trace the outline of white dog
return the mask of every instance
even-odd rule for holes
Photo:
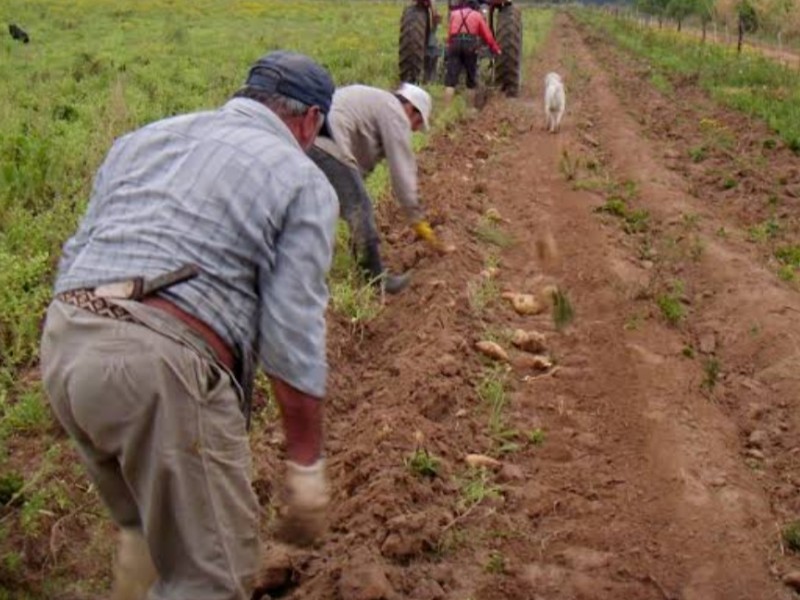
[[[545,90],[544,99],[545,103],[546,125],[547,130],[551,133],[555,133],[559,130],[560,124],[565,111],[566,103],[564,86],[561,77],[556,72],[549,72],[545,78]]]

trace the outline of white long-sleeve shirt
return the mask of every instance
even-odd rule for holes
[[[412,146],[412,132],[410,123],[401,103],[393,93],[377,88],[361,85],[353,85],[340,88],[335,92],[329,117],[336,144],[346,160],[359,169],[363,176],[368,175],[382,159],[386,159],[390,174],[393,192],[410,222],[414,222],[422,218],[418,195],[417,165]]]

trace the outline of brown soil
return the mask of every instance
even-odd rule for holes
[[[394,225],[401,222],[393,206],[384,206],[388,255],[396,267],[415,267],[414,288],[389,302],[380,317],[359,329],[334,319],[331,325],[332,394],[328,404],[329,460],[334,492],[332,533],[321,549],[291,554],[292,582],[274,593],[279,597],[313,599],[665,599],[789,599],[793,594],[779,579],[800,564],[780,543],[779,526],[800,515],[800,387],[796,338],[800,316],[796,291],[778,279],[767,249],[748,242],[745,228],[768,217],[770,205],[794,213],[798,175],[796,158],[779,144],[766,150],[762,140],[774,138],[764,126],[713,106],[690,81],[676,82],[681,101],[662,97],[639,77],[641,66],[610,48],[606,42],[562,17],[532,68],[521,100],[492,99],[479,118],[463,123],[435,141],[421,156],[423,198],[459,251],[442,259],[433,256]],[[543,332],[558,368],[543,376],[514,367],[507,376],[507,403],[501,414],[507,436],[498,442],[489,427],[490,409],[475,392],[491,362],[474,351],[473,342],[490,336],[517,357],[504,331],[520,328]],[[566,330],[556,332],[548,315],[519,316],[497,296],[483,311],[468,302],[491,252],[500,256],[497,289],[533,293],[552,280],[567,291],[578,316]],[[539,83],[549,69],[566,73],[569,109],[561,134],[543,132]],[[616,218],[594,212],[608,197],[612,182],[636,182],[629,208],[649,210],[649,231],[625,233]],[[466,501],[462,483],[470,477],[464,456],[481,452],[503,461],[485,477],[500,492],[474,505]],[[704,141],[698,124],[704,118],[735,135],[736,150],[712,147],[704,165],[693,163],[686,149]],[[476,236],[483,213],[493,206],[503,219],[500,227],[514,242],[501,250]],[[665,322],[655,302],[676,278],[684,283],[676,298],[687,315],[674,327]],[[414,475],[406,461],[419,448],[443,461],[436,478]],[[534,241],[545,229],[554,233],[561,254],[557,266],[540,263]],[[714,169],[736,169],[736,190],[725,189],[713,178]],[[277,479],[277,458],[260,467],[264,479]],[[741,169],[741,162],[766,156],[759,169]],[[542,429],[545,442],[531,443],[526,432]]]

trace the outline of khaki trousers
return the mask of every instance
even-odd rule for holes
[[[41,351],[43,382],[56,416],[73,440],[92,480],[116,524],[125,529],[142,532],[158,575],[147,596],[148,600],[249,600],[259,560],[258,503],[251,486],[251,458],[245,422],[238,405],[237,389],[230,375],[215,363],[209,349],[183,323],[152,307],[130,302],[123,303],[141,323],[125,322],[101,316],[55,300],[48,310]]]

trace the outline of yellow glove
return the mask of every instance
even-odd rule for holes
[[[441,254],[446,254],[454,251],[456,246],[450,245],[445,245],[436,235],[428,222],[424,220],[413,223],[412,228],[417,235],[417,236],[425,241],[436,251]]]
[[[413,224],[412,227],[414,231],[420,238],[429,243],[436,246],[437,240],[436,236],[428,222],[424,220],[422,220]]]

